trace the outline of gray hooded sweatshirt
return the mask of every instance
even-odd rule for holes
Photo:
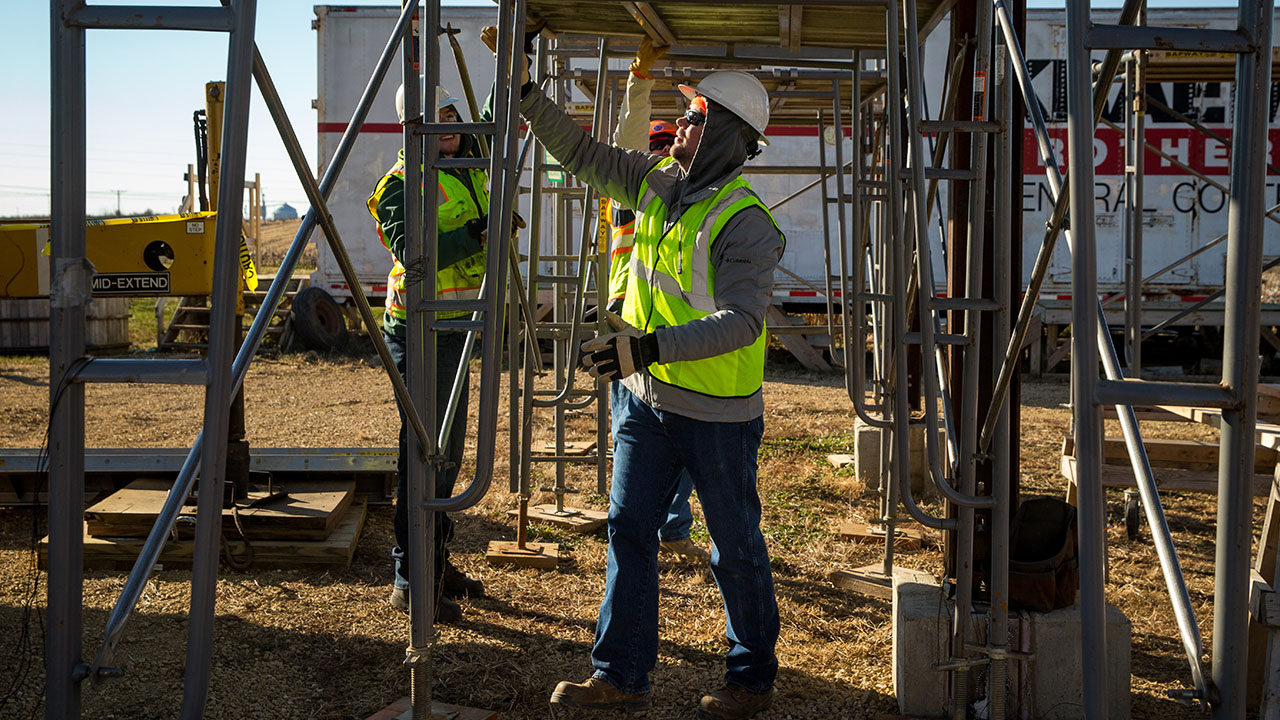
[[[715,195],[724,185],[738,177],[746,158],[744,136],[751,132],[744,122],[727,110],[712,106],[687,176],[676,163],[649,174],[662,158],[596,141],[536,88],[531,88],[521,102],[521,112],[540,141],[567,170],[595,190],[640,214],[638,203],[642,183],[648,174],[649,185],[670,209],[666,222],[674,223],[690,206]],[[725,223],[712,248],[711,263],[715,273],[715,313],[687,323],[656,330],[660,362],[692,361],[728,353],[752,344],[760,335],[771,298],[774,269],[783,254],[785,240],[764,211],[754,205],[738,213]],[[625,387],[654,409],[710,422],[744,422],[763,415],[762,392],[743,398],[719,398],[661,382],[643,371],[622,380]]]

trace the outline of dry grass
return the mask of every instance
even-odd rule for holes
[[[828,452],[850,452],[853,413],[838,377],[774,372],[766,385],[766,437],[760,460],[760,488],[782,619],[780,701],[764,718],[863,718],[893,711],[890,604],[834,588],[825,578],[834,569],[859,567],[878,560],[880,547],[838,542],[833,531],[842,519],[874,517],[877,502],[850,474],[825,463]],[[223,572],[218,592],[209,718],[362,718],[407,692],[408,676],[401,666],[408,631],[405,618],[385,604],[390,582],[390,507],[374,507],[351,568],[334,572],[274,571]],[[605,539],[534,526],[533,539],[560,542],[563,560],[554,572],[487,567],[482,559],[487,540],[513,537],[505,512],[516,504],[507,489],[505,395],[493,487],[481,504],[461,514],[454,559],[486,582],[489,598],[464,602],[465,622],[440,628],[433,651],[434,696],[444,701],[498,710],[504,718],[547,718],[547,696],[557,680],[586,677],[594,619],[603,587]],[[287,356],[254,365],[247,384],[250,440],[262,446],[395,444],[395,408],[381,372],[349,357],[321,358],[318,363]],[[84,687],[85,718],[172,718],[181,694],[190,572],[163,569],[151,580],[119,651],[124,678]],[[1151,546],[1124,540],[1119,493],[1113,493],[1109,596],[1132,620],[1134,717],[1180,718],[1200,715],[1163,697],[1166,690],[1185,686],[1188,674]],[[661,646],[651,718],[686,718],[701,691],[718,683],[722,670],[723,615],[716,586],[704,570],[668,563],[662,566]],[[0,711],[0,717],[19,718],[38,711],[42,669],[40,629],[29,622],[35,645],[19,647],[24,593],[38,580],[35,607],[43,606],[44,578],[29,569],[32,510],[0,510],[0,697],[25,666],[30,671]],[[199,394],[184,388],[141,397],[126,386],[91,386],[87,432],[95,445],[172,446],[190,443],[199,425]],[[1056,461],[1066,427],[1065,384],[1040,383],[1026,386],[1022,419],[1023,495],[1063,492]],[[1206,640],[1210,642],[1213,500],[1206,495],[1172,495],[1167,510]],[[0,446],[37,446],[44,430],[45,366],[39,362],[0,359]],[[85,582],[85,653],[95,653],[106,615],[123,583],[123,572],[89,572]],[[594,472],[572,467],[568,483],[585,491],[572,502],[603,509],[606,499],[594,494]],[[942,558],[937,550],[898,554],[900,564],[937,572]],[[1152,434],[1205,437],[1213,432],[1197,426],[1160,424]],[[575,413],[569,421],[577,439],[595,427],[591,417]],[[550,416],[538,417],[539,442],[549,438]],[[695,539],[707,540],[695,503]]]

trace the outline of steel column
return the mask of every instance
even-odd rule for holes
[[[1088,0],[1067,0],[1067,68],[1070,219],[1074,243],[1072,256],[1073,328],[1071,343],[1071,395],[1077,466],[1078,489],[1083,710],[1088,720],[1101,720],[1107,717],[1107,671],[1105,631],[1105,520],[1104,493],[1101,485],[1102,425],[1099,407],[1095,404],[1094,387],[1098,378],[1096,244],[1095,240],[1093,142],[1094,126],[1090,55],[1083,42],[1091,20]]]
[[[1246,711],[1246,674],[1238,670],[1240,659],[1248,656],[1248,614],[1252,505],[1251,483],[1255,456],[1256,395],[1259,367],[1258,341],[1261,306],[1261,272],[1268,123],[1266,98],[1271,86],[1273,1],[1269,0],[1242,0],[1238,12],[1239,32],[1249,38],[1255,51],[1237,58],[1231,177],[1226,265],[1227,294],[1223,336],[1223,384],[1236,393],[1240,405],[1224,410],[1220,430],[1219,487],[1217,523],[1215,591],[1211,677],[1220,697],[1213,707],[1214,720],[1243,717]]]
[[[242,180],[246,169],[256,0],[234,0],[231,5],[236,19],[229,39],[220,172],[228,180],[219,184],[218,203],[221,218],[216,231],[209,331],[209,382],[205,398],[203,450],[201,456],[199,494],[191,587],[191,604],[186,656],[186,674],[180,718],[192,720],[202,717],[208,693],[214,622],[230,404],[236,388],[231,370],[237,349],[235,345],[237,293],[241,282],[238,257],[244,187]]]
[[[67,25],[64,18],[82,3],[62,1],[51,2],[51,210],[52,280],[50,296],[50,378],[48,608],[49,622],[45,638],[46,718],[64,720],[79,718],[81,701],[83,566],[84,452],[85,386],[67,380],[85,353],[85,312],[90,293],[92,270],[85,257],[86,137],[85,30]]]

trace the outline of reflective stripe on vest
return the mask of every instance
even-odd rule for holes
[[[648,333],[658,328],[684,324],[717,312],[714,300],[715,272],[710,260],[713,244],[728,220],[748,207],[757,206],[773,221],[772,216],[740,175],[712,196],[689,207],[673,226],[665,230],[668,208],[646,181],[642,184],[630,266],[630,276],[622,314],[625,320]],[[749,397],[762,389],[766,334],[762,325],[761,334],[749,345],[714,357],[649,366],[650,375],[661,382],[706,395],[726,398]],[[655,166],[655,171],[676,161],[669,158]]]
[[[629,273],[630,256],[634,242],[635,222],[635,213],[616,204],[611,205],[610,221],[612,226],[609,274],[609,285],[610,299],[621,299],[625,297]]]
[[[457,177],[444,171],[438,171],[438,186],[441,197],[437,215],[439,232],[449,232],[463,226],[469,220],[481,217],[489,202],[485,184],[485,175],[480,170],[468,170],[470,189]],[[485,270],[486,254],[483,250],[446,268],[437,268],[436,299],[478,299]],[[400,259],[393,256],[394,264],[388,275],[388,290],[385,306],[388,313],[400,320],[406,320],[407,293],[405,287],[405,269]],[[403,149],[398,161],[380,181],[367,201],[367,206],[375,221],[377,233],[384,246],[390,251],[390,244],[383,234],[377,208],[391,178],[398,178],[403,184],[404,176]],[[437,312],[438,320],[469,316],[469,311]],[[484,207],[477,207],[477,201]]]

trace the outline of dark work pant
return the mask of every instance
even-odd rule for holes
[[[395,547],[391,550],[395,566],[395,587],[408,589],[408,559],[406,553],[409,536],[407,505],[408,485],[407,460],[408,428],[404,409],[396,399],[400,419],[398,473],[394,521]],[[466,334],[459,332],[437,333],[436,348],[436,400],[435,405],[437,438],[443,422],[456,372],[462,357]],[[452,495],[464,452],[469,392],[469,376],[464,382],[446,452],[450,467],[436,474],[435,497],[448,497]],[[438,512],[435,516],[435,536],[433,544],[437,571],[442,568],[447,555],[445,544],[453,538],[453,520],[446,513]],[[405,339],[384,332],[384,337],[402,378],[406,378],[406,357],[407,347]]]

